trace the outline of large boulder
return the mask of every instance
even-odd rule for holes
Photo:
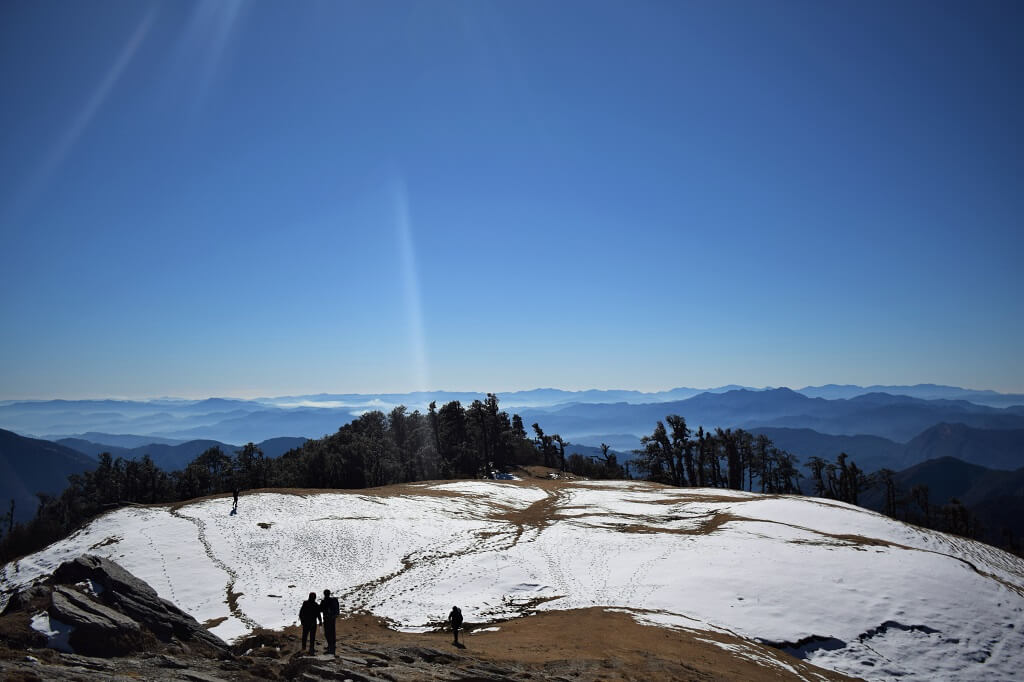
[[[60,565],[50,578],[11,595],[0,617],[0,629],[8,640],[16,639],[28,645],[42,639],[49,647],[90,656],[119,656],[138,651],[158,649],[161,641],[182,648],[205,650],[218,656],[228,651],[229,646],[172,603],[159,597],[153,588],[112,561],[94,555],[84,555]]]
[[[145,641],[139,624],[131,618],[98,602],[75,589],[58,585],[53,588],[49,612],[51,628],[57,623],[67,630],[68,637],[67,642],[75,652],[91,656],[112,656],[123,655],[144,648]]]
[[[104,605],[122,613],[143,626],[162,641],[169,642],[173,637],[185,642],[207,646],[224,651],[228,650],[228,645],[171,602],[161,598],[152,587],[111,560],[93,555],[85,555],[61,564],[52,576],[52,582],[58,584],[84,584],[95,596],[94,601],[101,601]]]

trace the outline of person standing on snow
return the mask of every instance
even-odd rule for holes
[[[456,606],[453,607],[448,617],[449,622],[451,625],[453,633],[453,643],[458,646],[459,643],[458,638],[458,634],[463,622],[462,611]]]
[[[316,629],[318,621],[321,621],[320,607],[317,602],[315,592],[310,592],[307,600],[303,602],[299,614],[299,619],[302,626],[302,649],[306,648],[307,635],[308,635],[309,645],[308,651],[310,655],[314,655]]]
[[[323,591],[323,598],[320,603],[324,633],[328,654],[335,654],[336,648],[336,641],[335,620],[340,613],[339,603],[337,597],[332,597],[329,589]]]

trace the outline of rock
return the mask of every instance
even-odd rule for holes
[[[227,682],[222,678],[209,674],[193,671],[184,671],[179,674],[186,679],[195,682]]]
[[[228,650],[228,645],[171,602],[161,598],[152,587],[114,562],[94,555],[85,555],[59,565],[52,578],[55,583],[72,584],[87,580],[101,587],[99,598],[107,605],[120,611],[144,626],[163,642],[170,642],[174,638],[189,642],[198,643],[223,651]]]
[[[58,585],[53,588],[49,612],[52,617],[77,628],[92,627],[114,634],[120,631],[136,632],[141,629],[134,620],[72,589]]]
[[[115,671],[115,666],[105,660],[99,658],[95,658],[74,654],[64,653],[60,659],[68,665],[83,668],[91,671],[110,672]]]
[[[50,602],[51,587],[44,585],[32,585],[13,594],[8,601],[5,607],[0,615],[7,615],[18,611],[25,612],[44,609]]]
[[[477,665],[460,669],[459,674],[462,680],[473,680],[476,682],[515,682],[515,678],[508,676],[505,670],[492,666]]]
[[[161,654],[156,659],[156,663],[160,668],[183,669],[188,667],[188,664],[178,659],[166,654]]]
[[[472,674],[474,679],[478,679],[482,682],[486,680],[495,682],[512,680],[513,678],[508,677],[508,670],[494,664],[483,661],[479,661],[473,665],[461,669],[460,672]]]
[[[130,618],[72,589],[58,585],[53,588],[49,613],[51,618],[71,627],[68,642],[75,652],[89,656],[117,656],[142,649],[144,641],[139,624]]]
[[[449,664],[460,660],[461,657],[453,655],[434,649],[426,647],[404,647],[397,649],[400,659],[406,662],[411,662],[406,657],[416,660],[422,660],[430,663]]]

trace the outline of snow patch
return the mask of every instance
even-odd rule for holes
[[[52,617],[45,611],[33,615],[30,620],[30,627],[37,632],[47,637],[48,647],[69,653],[74,652],[69,643],[69,637],[73,630],[72,626]]]

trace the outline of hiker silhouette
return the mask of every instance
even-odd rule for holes
[[[334,654],[336,650],[336,641],[335,620],[340,612],[339,602],[336,597],[332,597],[329,589],[323,591],[323,598],[320,604],[325,640],[328,654]]]
[[[308,649],[310,656],[314,653],[316,630],[318,621],[321,620],[320,607],[316,600],[316,596],[315,592],[310,592],[307,600],[302,603],[299,614],[299,619],[302,626],[302,648],[306,649],[307,634],[309,643]]]
[[[458,640],[458,634],[463,622],[463,618],[461,610],[456,606],[453,607],[448,617],[448,620],[451,625],[453,633],[453,643],[457,646],[461,646]]]
[[[239,488],[235,487],[233,491],[233,510],[237,510],[238,505],[239,493]]]

